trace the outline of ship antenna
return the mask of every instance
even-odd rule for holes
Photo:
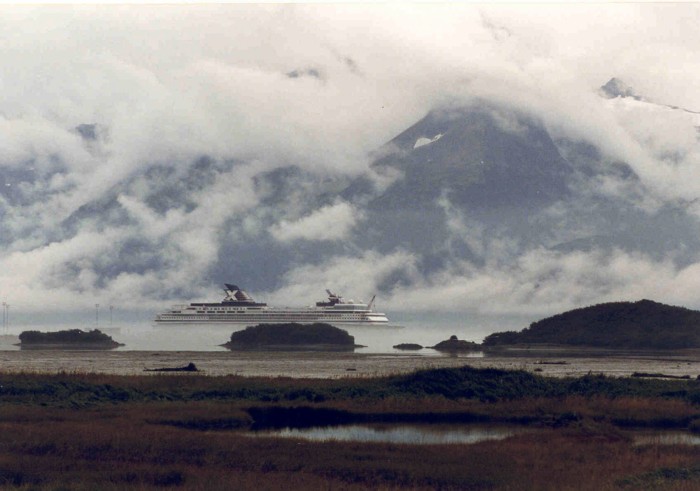
[[[376,294],[374,294],[368,305],[368,310],[372,310],[373,305],[376,297]]]

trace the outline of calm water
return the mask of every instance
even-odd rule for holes
[[[289,428],[251,432],[246,435],[253,437],[295,438],[313,441],[349,441],[369,443],[388,443],[422,445],[451,444],[472,444],[485,441],[500,440],[526,433],[540,433],[552,430],[509,425],[470,425],[436,424],[430,425],[383,424],[379,425],[347,425],[309,428]],[[681,431],[647,430],[630,430],[625,432],[636,445],[686,445],[695,446],[700,445],[700,435]]]
[[[33,322],[14,311],[12,325],[0,334],[0,350],[14,349],[11,343],[16,342],[16,338],[2,340],[2,334],[16,335],[25,330],[53,331],[79,328],[87,331],[98,327],[109,334],[117,341],[127,345],[120,350],[163,351],[210,351],[223,350],[219,346],[227,341],[233,331],[242,327],[196,325],[155,327],[151,316],[144,318],[144,314],[132,315],[133,319],[126,321],[127,314],[114,315],[114,323],[102,313],[101,321],[97,323],[95,313],[71,319],[64,317],[55,317],[49,322]],[[359,352],[370,353],[393,353],[392,346],[401,343],[416,343],[426,346],[432,346],[454,334],[467,341],[481,342],[485,336],[494,332],[511,329],[518,330],[528,325],[531,319],[525,317],[474,315],[437,313],[390,314],[391,324],[403,328],[353,327],[346,330],[355,337],[356,343],[366,346]],[[421,353],[429,355],[427,350]]]
[[[448,444],[471,444],[491,440],[501,440],[519,434],[531,431],[525,428],[512,426],[478,425],[461,426],[453,425],[346,425],[338,426],[307,428],[299,429],[287,428],[279,430],[251,432],[246,435],[253,437],[295,438],[313,441],[350,441],[370,443],[382,442],[387,443],[423,445]]]
[[[182,326],[154,326],[149,322],[99,326],[101,330],[117,341],[126,345],[119,350],[158,351],[224,351],[220,346],[228,341],[232,332],[243,329],[237,326],[188,325]],[[453,334],[462,339],[479,342],[496,328],[484,331],[484,327],[468,327],[462,322],[452,319],[439,324],[416,321],[399,322],[402,327],[355,327],[345,328],[355,339],[356,344],[364,345],[356,352],[369,353],[388,353],[395,352],[391,346],[402,343],[417,343],[423,346],[432,346],[448,338]],[[95,324],[83,326],[72,324],[28,325],[13,325],[7,340],[0,336],[0,350],[18,349],[12,345],[17,342],[16,335],[25,330],[54,331],[79,328],[85,330],[95,329]],[[437,354],[431,350],[425,350],[420,353],[428,356]]]
[[[635,445],[688,445],[695,446],[700,445],[700,435],[687,432],[675,431],[638,431],[634,433],[633,438]]]
[[[101,328],[125,346],[112,351],[21,351],[13,343],[17,343],[16,334],[27,329],[50,331],[79,327],[74,325],[28,326],[13,325],[9,336],[0,336],[0,371],[36,371],[49,372],[66,371],[126,374],[141,374],[145,368],[156,368],[182,366],[193,361],[205,374],[222,375],[314,377],[329,378],[382,375],[409,372],[418,369],[463,366],[521,369],[553,376],[581,375],[588,373],[602,373],[615,376],[628,376],[635,372],[662,373],[670,375],[697,377],[700,373],[700,356],[636,355],[582,356],[571,353],[543,353],[526,356],[485,356],[480,352],[451,355],[443,354],[431,349],[401,352],[392,346],[401,343],[416,343],[429,347],[455,334],[461,339],[480,342],[487,333],[514,327],[508,324],[498,327],[493,319],[480,323],[456,317],[430,324],[428,319],[398,319],[405,327],[399,329],[391,328],[361,327],[347,329],[357,343],[366,346],[349,353],[277,352],[231,352],[219,346],[227,341],[234,329],[222,326],[155,327],[146,322]],[[95,326],[82,326],[86,330]]]

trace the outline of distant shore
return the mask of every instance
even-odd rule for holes
[[[636,349],[626,348],[621,349],[596,347],[590,346],[575,346],[559,344],[535,344],[531,343],[529,344],[517,344],[483,347],[483,352],[489,355],[518,356],[531,356],[554,355],[560,354],[568,356],[578,357],[599,356],[647,356],[652,357],[685,356],[700,356],[700,349],[696,348],[686,349],[664,349],[640,348]]]

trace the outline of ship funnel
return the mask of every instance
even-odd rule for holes
[[[240,301],[253,301],[253,298],[246,292],[242,290],[238,290],[235,294],[235,298]]]

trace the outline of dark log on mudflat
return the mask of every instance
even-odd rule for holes
[[[199,371],[199,370],[194,363],[190,363],[183,367],[172,367],[156,368],[152,369],[144,368],[144,371],[151,372],[195,372]]]
[[[681,379],[690,379],[690,375],[684,375],[680,376],[676,375],[671,375],[660,373],[634,372],[630,377],[641,378],[658,378]]]

